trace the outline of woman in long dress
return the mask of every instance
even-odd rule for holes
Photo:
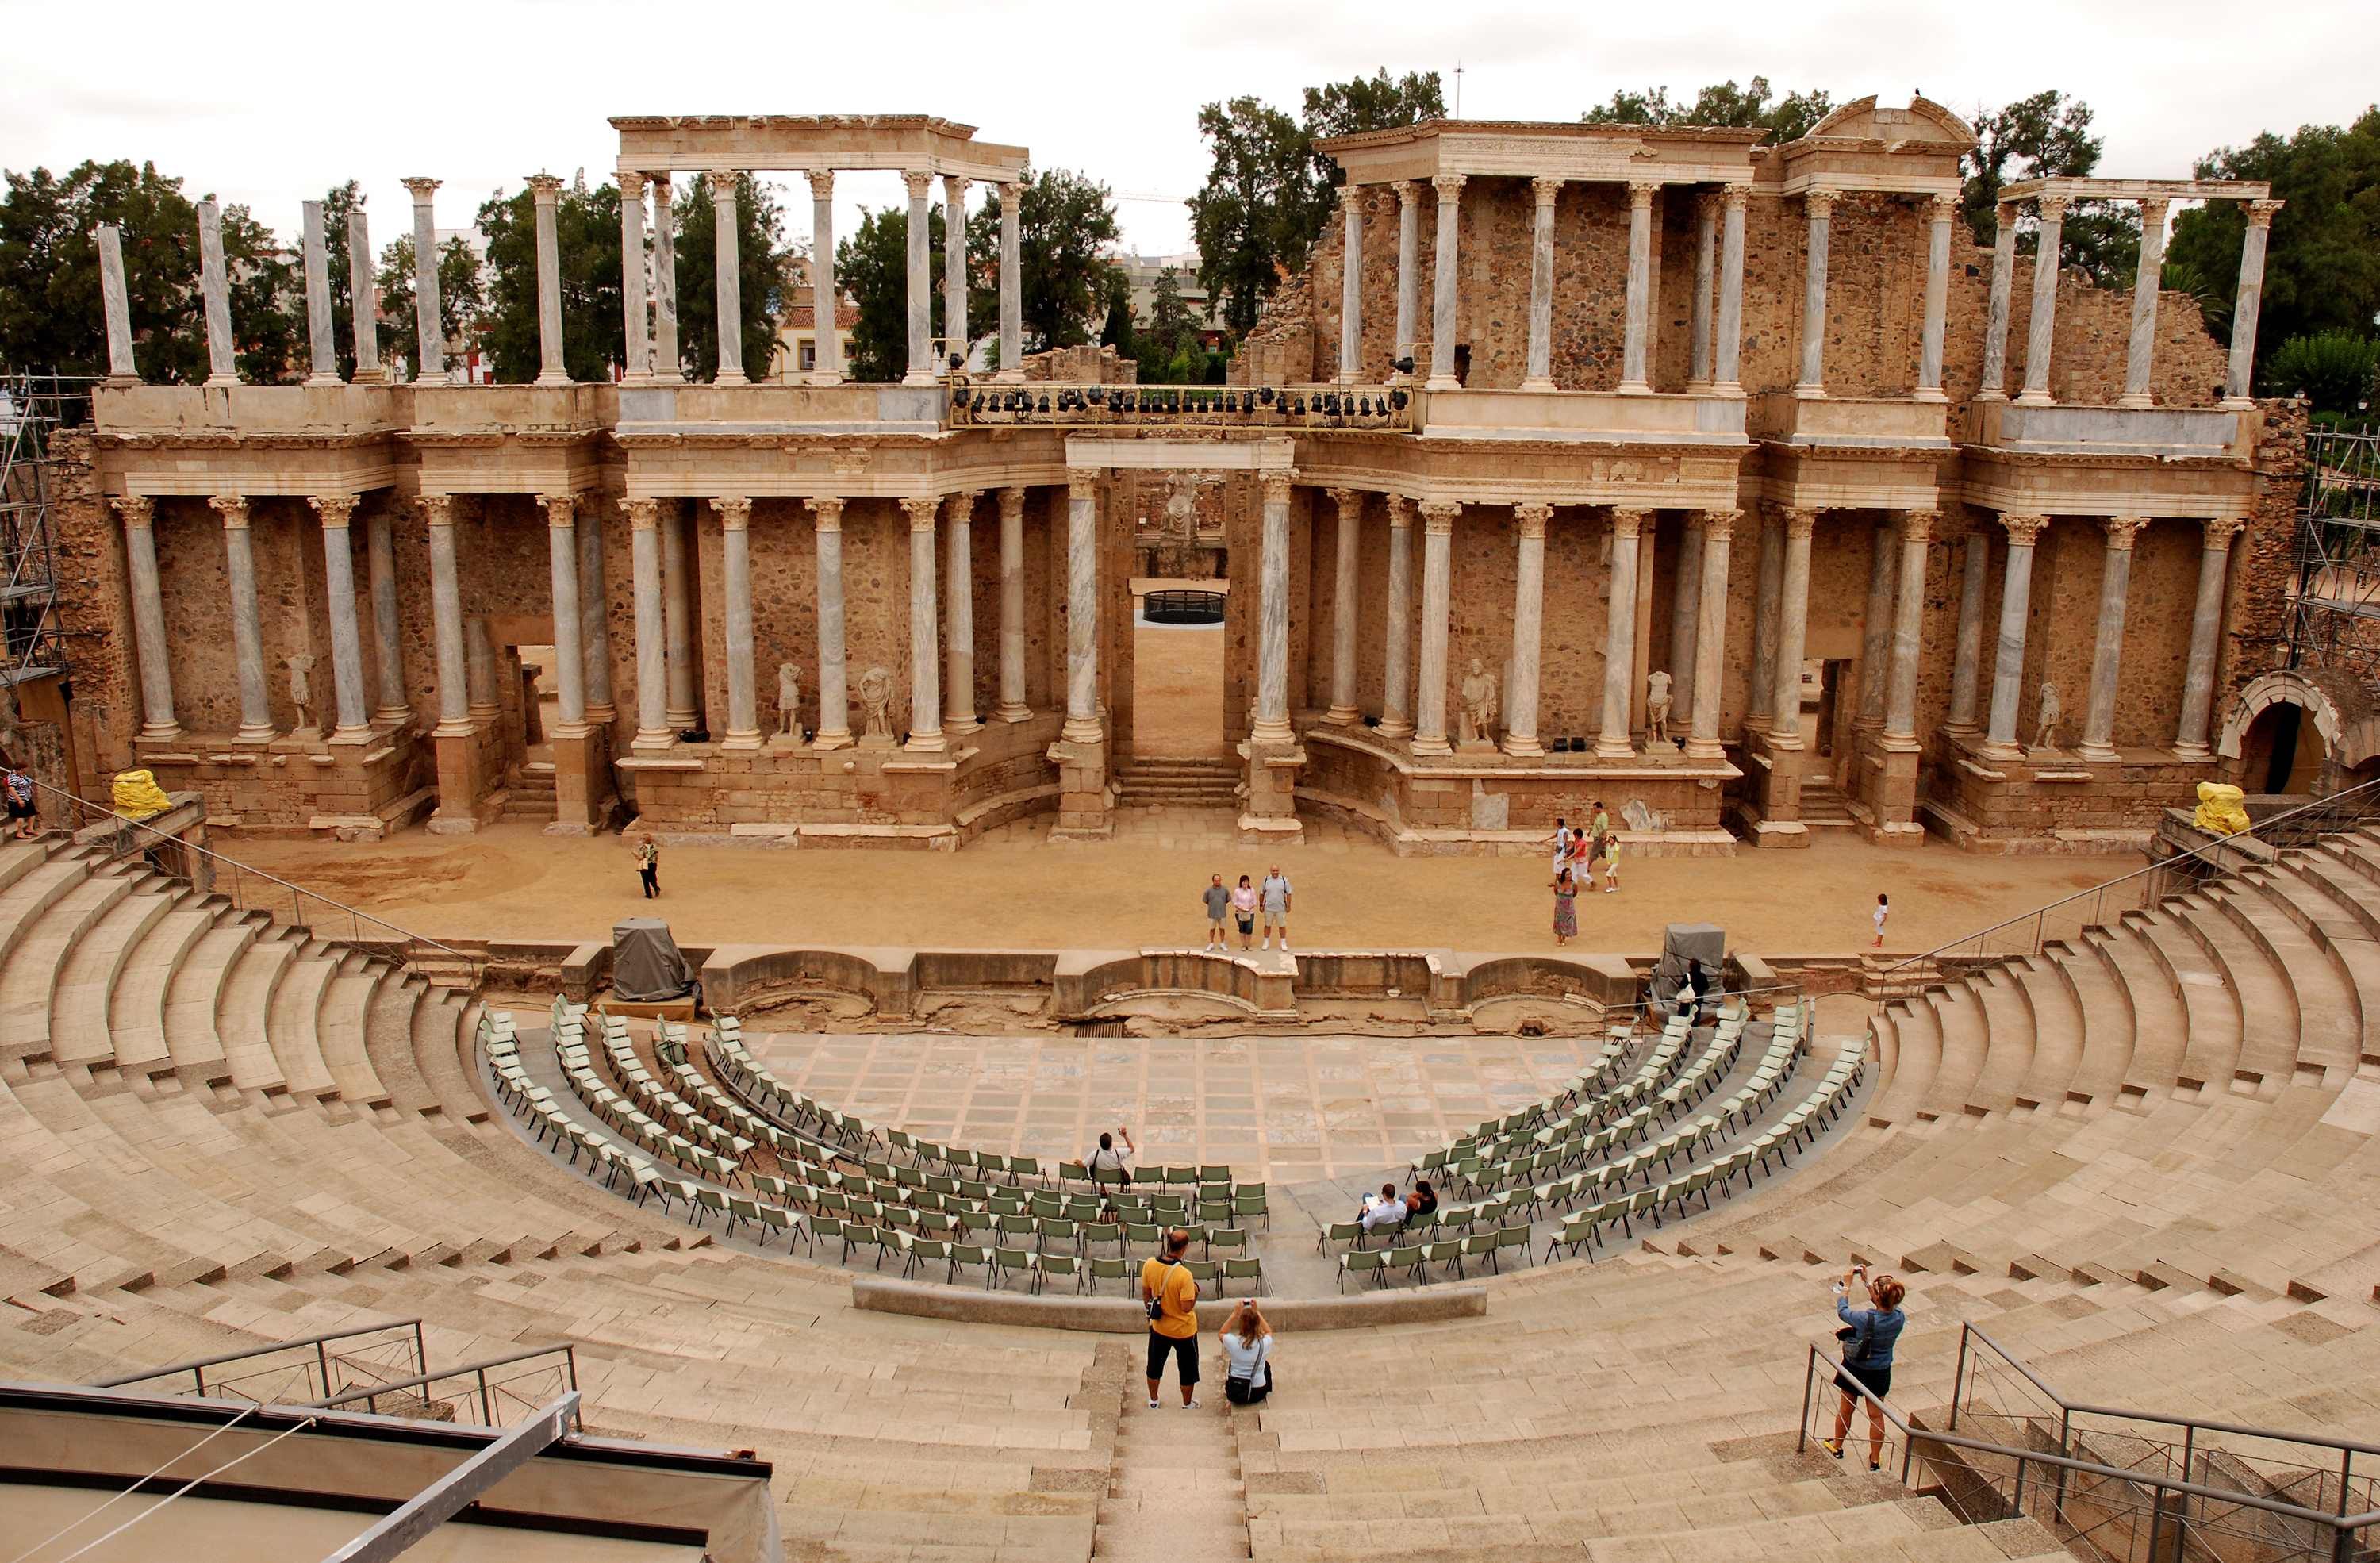
[[[1576,883],[1569,866],[1565,863],[1552,882],[1554,893],[1554,932],[1559,945],[1564,944],[1577,933],[1575,908]]]

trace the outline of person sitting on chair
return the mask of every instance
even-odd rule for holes
[[[1397,1226],[1408,1218],[1409,1206],[1398,1195],[1393,1183],[1384,1183],[1378,1195],[1366,1194],[1359,1220],[1366,1232],[1382,1226]]]
[[[1409,1222],[1427,1217],[1439,1207],[1439,1201],[1427,1181],[1417,1181],[1407,1202]]]

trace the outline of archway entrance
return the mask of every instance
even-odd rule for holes
[[[2328,748],[2312,711],[2293,701],[2283,699],[2273,702],[2252,719],[2241,742],[2244,783],[2249,791],[2268,794],[2311,794],[2318,789]]]

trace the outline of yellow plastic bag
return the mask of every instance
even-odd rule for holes
[[[112,795],[115,812],[126,819],[143,820],[170,807],[169,797],[156,783],[152,771],[142,769],[121,772],[114,779]]]
[[[2244,831],[2250,828],[2251,822],[2242,804],[2244,794],[2238,786],[2204,781],[2197,787],[2197,795],[2200,801],[2194,814],[2194,823],[2199,829],[2224,835]]]

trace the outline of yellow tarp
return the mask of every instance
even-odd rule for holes
[[[2237,833],[2250,829],[2251,822],[2242,804],[2243,791],[2236,786],[2210,782],[2198,783],[2197,794],[2200,801],[2195,811],[2194,823],[2200,829],[2221,834]]]
[[[171,806],[168,796],[156,783],[152,772],[144,769],[124,771],[115,776],[113,782],[113,801],[116,814],[128,819],[141,820],[164,811]]]

